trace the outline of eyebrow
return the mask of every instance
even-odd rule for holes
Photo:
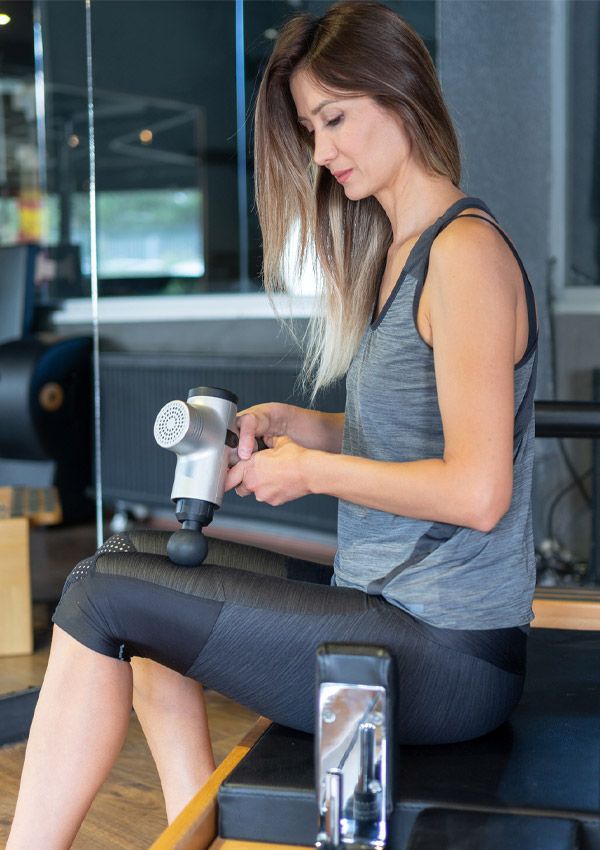
[[[324,107],[329,104],[337,102],[338,99],[328,99],[330,100],[325,100],[318,104],[316,108],[311,111],[311,115],[316,115]],[[303,116],[298,116],[298,120],[308,120]]]

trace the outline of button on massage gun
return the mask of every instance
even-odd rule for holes
[[[190,390],[186,402],[178,400],[167,403],[158,413],[154,427],[154,436],[158,445],[176,453],[177,460],[171,498],[176,504],[176,516],[182,527],[172,534],[167,544],[167,554],[172,562],[181,566],[198,566],[204,561],[209,546],[201,530],[212,521],[215,510],[221,506],[224,494],[224,484],[232,452],[237,448],[239,440],[235,428],[238,398],[230,391],[213,387],[197,387]],[[264,440],[257,439],[258,449],[266,448]]]

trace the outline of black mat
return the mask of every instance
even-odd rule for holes
[[[21,741],[27,738],[40,691],[39,687],[31,687],[24,690],[0,695],[0,746]]]

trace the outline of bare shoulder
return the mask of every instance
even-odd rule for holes
[[[483,215],[487,220],[460,215],[453,220],[439,235],[433,242],[430,255],[430,270],[437,286],[444,285],[444,280],[453,286],[477,286],[479,291],[500,286],[505,297],[511,292],[514,298],[522,287],[522,275],[515,257],[509,246],[488,217],[479,210],[472,210],[478,215]]]

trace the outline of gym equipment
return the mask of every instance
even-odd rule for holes
[[[182,527],[171,535],[166,552],[172,562],[181,566],[196,566],[202,564],[209,546],[201,530],[212,521],[215,510],[221,506],[224,494],[224,483],[232,452],[238,446],[238,437],[235,429],[238,397],[230,391],[214,387],[197,387],[189,390],[187,402],[177,400],[167,403],[158,413],[154,427],[154,436],[158,445],[176,453],[177,461],[171,498],[176,504],[176,516]],[[259,440],[259,449],[266,446]]]
[[[316,762],[316,783],[319,813],[319,829],[316,841],[317,850],[336,850],[339,846],[358,850],[380,850],[385,847],[387,836],[387,819],[394,806],[393,758],[394,676],[395,668],[389,652],[383,647],[342,644],[322,644],[317,651],[318,709],[315,758]]]
[[[56,487],[65,523],[88,519],[93,515],[93,500],[88,496],[92,481],[92,447],[93,443],[91,381],[91,337],[81,337],[49,340],[28,337],[0,344],[0,458],[7,462],[34,462],[39,466],[52,465],[52,481],[39,481],[40,485]],[[8,480],[3,477],[0,484],[9,486],[32,485],[28,480]]]

